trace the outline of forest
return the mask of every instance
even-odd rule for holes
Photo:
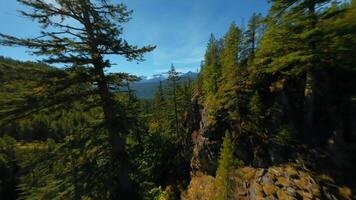
[[[347,200],[356,199],[356,69],[356,0],[335,1],[331,0],[270,0],[268,14],[254,13],[245,25],[237,25],[233,20],[221,38],[207,32],[206,36],[210,35],[197,77],[182,77],[174,65],[167,65],[167,79],[159,83],[152,98],[138,98],[131,85],[141,79],[137,75],[107,70],[116,66],[108,57],[115,56],[134,62],[144,61],[146,54],[156,50],[156,45],[136,46],[123,38],[124,24],[131,20],[132,10],[118,1],[102,0],[54,0],[52,4],[45,0],[16,0],[27,8],[19,12],[29,19],[28,23],[38,23],[42,29],[39,37],[25,38],[0,33],[0,46],[25,47],[42,61],[22,61],[0,55],[0,200],[118,200],[231,200],[235,199],[330,200]]]

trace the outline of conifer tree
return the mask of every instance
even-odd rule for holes
[[[241,47],[242,48],[241,52],[241,56],[240,63],[241,65],[245,66],[250,63],[250,61],[254,58],[257,47],[262,36],[264,32],[264,29],[263,18],[261,14],[253,13],[253,14],[250,19],[248,24],[247,29],[243,34],[243,39]]]
[[[174,120],[174,125],[175,135],[176,137],[180,137],[179,132],[179,123],[178,114],[177,95],[177,90],[179,78],[179,74],[175,69],[174,65],[172,63],[171,68],[168,73],[168,80],[170,83],[170,88],[171,98],[173,106]]]
[[[158,86],[157,91],[155,94],[154,99],[154,109],[156,114],[157,112],[157,119],[161,119],[163,115],[162,110],[163,112],[166,108],[166,100],[164,92],[163,87],[162,81],[160,81]]]
[[[50,63],[65,63],[72,75],[63,74],[58,78],[47,83],[49,89],[38,93],[22,102],[23,106],[19,106],[3,115],[11,119],[37,112],[44,108],[55,107],[59,105],[68,104],[86,99],[90,96],[97,95],[101,101],[95,102],[102,108],[104,115],[104,124],[108,134],[108,141],[111,147],[112,163],[113,168],[120,166],[117,176],[113,177],[111,184],[111,199],[121,198],[129,199],[132,192],[132,185],[128,175],[129,163],[124,144],[125,133],[123,128],[125,119],[120,114],[120,106],[116,103],[110,90],[111,85],[121,85],[125,79],[130,79],[126,74],[118,73],[105,74],[104,70],[112,66],[110,61],[105,59],[105,55],[120,55],[127,59],[140,61],[145,53],[154,50],[153,46],[138,47],[130,44],[122,38],[122,24],[129,21],[131,12],[122,4],[112,4],[106,0],[97,1],[89,0],[55,0],[54,4],[44,0],[19,0],[19,2],[28,7],[29,11],[20,11],[23,15],[39,23],[42,27],[41,36],[33,38],[23,39],[8,35],[0,34],[0,44],[11,46],[23,46],[32,50],[33,54],[46,57],[44,61]],[[71,85],[79,83],[92,85],[94,89],[77,93],[70,92]]]
[[[220,66],[220,56],[222,49],[223,45],[221,41],[216,39],[213,34],[211,34],[205,55],[204,66],[201,73],[203,74],[203,85],[205,93],[206,94],[208,98],[216,93],[218,89],[218,79],[219,81],[221,71]]]
[[[261,98],[258,92],[256,90],[255,92],[250,99],[249,108],[249,121],[250,123],[248,127],[250,133],[257,135],[261,135],[264,128],[262,127],[265,127],[264,121],[265,115],[262,108],[262,103]]]
[[[221,105],[223,109],[229,111],[229,119],[237,119],[236,112],[236,102],[238,101],[237,96],[237,82],[239,74],[238,63],[239,65],[239,57],[241,41],[241,30],[237,27],[235,23],[232,23],[225,37],[224,47],[223,51],[221,55],[221,75],[218,93],[219,99],[219,105]]]
[[[194,82],[195,84],[194,91],[194,95],[198,96],[199,97],[204,97],[203,81],[204,79],[202,71],[203,71],[204,66],[204,62],[202,61],[200,66],[200,70],[197,77],[196,81]]]
[[[290,1],[274,0],[268,18],[268,28],[261,42],[261,46],[255,64],[263,71],[275,75],[280,75],[278,82],[287,77],[296,77],[303,78],[305,83],[304,88],[304,109],[303,109],[306,128],[303,132],[307,135],[313,131],[313,126],[315,107],[316,84],[315,79],[315,74],[322,69],[323,65],[321,53],[323,48],[320,46],[322,39],[322,33],[318,25],[320,18],[320,12],[317,12],[317,8],[331,1],[327,0],[298,0]]]
[[[232,199],[233,195],[234,184],[233,177],[233,172],[234,164],[236,164],[236,159],[234,158],[233,151],[233,146],[232,139],[230,133],[226,131],[222,146],[220,150],[220,155],[218,163],[218,167],[216,173],[216,178],[215,185],[217,189],[216,197],[214,198],[217,200],[227,200]]]
[[[195,115],[194,114],[192,99],[193,95],[192,81],[190,77],[188,77],[187,80],[182,80],[178,89],[177,95],[179,111],[180,128],[182,140],[184,151],[188,152],[190,148],[189,143],[190,134],[192,133],[195,124],[198,123]]]
[[[209,118],[211,123],[215,123],[216,119],[216,115],[218,108],[217,93],[219,85],[219,80],[221,76],[221,63],[220,58],[222,51],[224,45],[223,40],[216,39],[213,34],[211,34],[207,47],[206,53],[205,53],[203,66],[199,77],[202,81],[203,93],[206,98],[204,102],[207,108]]]

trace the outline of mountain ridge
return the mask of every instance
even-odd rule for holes
[[[145,99],[149,99],[153,98],[156,91],[161,81],[163,85],[167,84],[168,75],[165,73],[160,73],[162,74],[157,74],[152,76],[152,78],[149,78],[145,76],[140,76],[141,80],[130,84],[130,88],[135,91],[135,93],[138,98]],[[189,71],[185,73],[181,73],[180,78],[181,81],[188,80],[189,78],[193,80],[197,79],[198,73],[196,72]]]

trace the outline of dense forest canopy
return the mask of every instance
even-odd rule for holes
[[[139,99],[133,89],[140,77],[126,73],[108,71],[113,65],[108,56],[117,56],[135,62],[143,61],[145,54],[155,50],[154,45],[140,47],[131,44],[123,38],[123,25],[131,19],[132,11],[123,4],[107,0],[56,0],[51,3],[44,0],[17,0],[27,8],[20,13],[41,25],[41,35],[33,38],[22,38],[0,33],[0,44],[5,46],[26,47],[34,54],[44,59],[40,62],[24,62],[0,56],[0,199],[164,199],[168,200],[181,199],[191,200],[196,199],[355,199],[356,179],[354,171],[356,141],[356,1],[306,0],[271,0],[268,15],[253,13],[245,26],[232,22],[223,38],[210,35],[197,77],[182,76],[173,64],[168,66],[167,79],[156,83],[155,93],[148,99]],[[53,67],[57,62],[66,67]]]

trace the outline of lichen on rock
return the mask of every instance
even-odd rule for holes
[[[236,182],[233,197],[237,200],[277,199],[286,200],[297,200],[301,199],[306,200],[319,200],[323,199],[328,200],[352,200],[352,191],[349,187],[343,186],[338,186],[335,180],[326,175],[320,175],[317,173],[304,168],[294,163],[290,163],[277,166],[272,166],[267,169],[248,167],[244,167],[234,170],[235,175],[234,180]],[[214,199],[213,190],[214,177],[200,174],[197,176],[193,176],[187,191],[184,194],[184,200],[192,200],[203,199],[210,200]],[[197,196],[197,194],[202,194],[202,196]],[[201,187],[197,187],[197,185],[201,185]]]

